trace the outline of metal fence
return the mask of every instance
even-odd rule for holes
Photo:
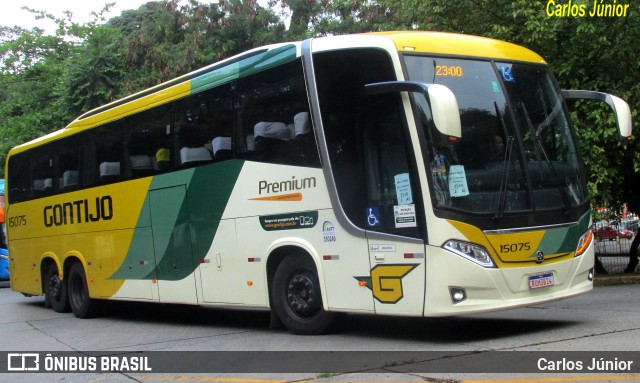
[[[633,238],[597,239],[594,238],[595,244],[595,250],[596,256],[602,267],[596,264],[596,274],[623,274],[630,262],[629,251]],[[640,274],[640,266],[636,265],[636,266],[632,273],[635,274]]]

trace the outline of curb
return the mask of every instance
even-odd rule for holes
[[[594,286],[608,286],[624,284],[640,284],[640,275],[634,274],[625,274],[623,275],[597,275],[594,279]]]

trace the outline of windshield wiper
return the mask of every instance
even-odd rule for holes
[[[567,193],[562,186],[562,183],[560,178],[541,141],[539,133],[534,127],[524,103],[522,103],[522,109],[530,132],[534,143],[540,172],[541,181],[542,181],[543,175],[542,168],[540,164],[540,153],[541,153],[553,176],[556,182],[555,183],[559,191],[566,209],[571,218],[574,216],[574,210],[571,204]]]
[[[500,186],[497,207],[494,217],[494,219],[501,219],[504,213],[506,198],[506,194],[509,176],[509,172],[514,139],[514,137],[508,134],[503,117],[499,110],[497,102],[494,102],[495,111],[507,142],[506,143],[505,155],[503,159],[502,169],[500,181]]]

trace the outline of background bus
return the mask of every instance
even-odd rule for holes
[[[103,301],[110,299],[212,305],[271,308],[274,323],[281,321],[293,332],[306,334],[326,331],[337,312],[424,316],[455,315],[523,306],[579,294],[592,288],[594,256],[586,178],[563,97],[597,98],[612,105],[623,137],[631,135],[629,107],[621,99],[600,93],[559,90],[542,57],[524,48],[491,39],[443,33],[394,32],[330,37],[255,49],[86,113],[61,130],[12,149],[7,160],[8,221],[12,289],[28,295],[45,294],[45,303],[60,312],[72,310],[78,318],[99,315]],[[502,146],[490,154],[491,146],[500,139]]]

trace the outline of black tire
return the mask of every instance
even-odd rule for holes
[[[45,282],[45,302],[51,306],[55,312],[64,313],[71,311],[68,299],[67,288],[67,279],[60,279],[60,274],[56,264],[52,263],[47,270]]]
[[[72,266],[69,272],[68,279],[68,293],[71,310],[77,318],[91,318],[97,316],[101,311],[104,301],[90,298],[86,281],[86,276],[82,264],[76,261]]]
[[[272,289],[274,310],[284,325],[295,334],[306,335],[312,335],[324,333],[330,328],[335,317],[334,313],[324,311],[319,281],[314,263],[308,256],[290,255],[283,260],[275,272]]]

